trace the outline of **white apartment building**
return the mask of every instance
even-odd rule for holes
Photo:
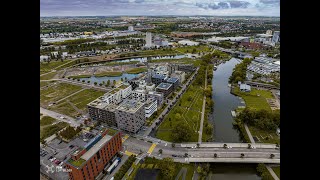
[[[145,104],[145,117],[148,118],[151,116],[152,116],[153,113],[157,111],[157,100],[155,98],[151,98],[150,100],[149,98]]]

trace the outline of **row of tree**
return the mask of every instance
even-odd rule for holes
[[[239,81],[243,82],[244,80],[245,82],[246,76],[247,66],[251,63],[252,59],[246,58],[239,64],[237,64],[233,70],[232,74],[229,78],[229,83],[237,83]]]
[[[67,125],[66,129],[65,129],[59,133],[60,136],[65,139],[69,140],[71,139],[77,134],[81,131],[81,127],[77,127],[76,130],[74,127],[68,126]]]
[[[245,123],[249,125],[254,126],[260,129],[265,130],[271,130],[273,131],[277,129],[277,127],[280,127],[280,111],[278,110],[272,111],[268,111],[264,109],[258,110],[247,108],[244,109],[244,110],[239,113],[239,114],[235,119],[237,123]]]

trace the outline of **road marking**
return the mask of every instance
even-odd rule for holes
[[[151,154],[155,148],[157,144],[153,143],[149,149],[148,152],[148,154]]]
[[[123,143],[128,139],[129,135],[126,134],[122,139],[122,143]]]
[[[132,152],[130,152],[126,150],[125,153],[125,154],[129,156],[133,155],[137,156],[138,155]]]

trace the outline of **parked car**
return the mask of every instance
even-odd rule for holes
[[[57,159],[54,157],[53,158],[49,160],[52,162]]]
[[[65,163],[61,162],[60,161],[59,166],[61,166]]]
[[[172,157],[176,157],[178,156],[173,154]]]

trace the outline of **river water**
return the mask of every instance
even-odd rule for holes
[[[234,128],[232,124],[233,120],[231,113],[231,111],[242,105],[239,97],[235,96],[230,93],[230,88],[228,85],[228,81],[236,64],[240,63],[240,59],[233,58],[228,61],[218,66],[216,71],[214,71],[213,76],[213,92],[214,110],[213,114],[209,118],[209,122],[214,123],[214,128],[213,135],[214,141],[219,142],[243,142],[239,133],[238,130]],[[256,165],[252,164],[213,164],[214,167],[212,179],[219,180],[256,180],[261,179],[256,173]]]

